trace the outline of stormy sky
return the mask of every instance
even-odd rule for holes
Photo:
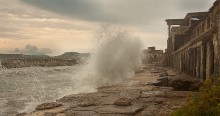
[[[0,53],[16,52],[27,53],[29,47],[36,52],[36,54],[42,53],[43,54],[48,54],[55,55],[60,54],[66,51],[71,51],[88,52],[91,48],[95,37],[94,35],[100,24],[105,24],[116,25],[130,33],[134,36],[140,37],[145,48],[149,46],[155,46],[159,49],[166,49],[167,33],[167,27],[164,20],[170,18],[183,18],[189,12],[207,11],[212,5],[215,0],[6,0],[0,0]]]

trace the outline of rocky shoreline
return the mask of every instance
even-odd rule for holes
[[[160,86],[155,86],[155,84],[162,83],[157,80],[167,80],[166,84],[170,85],[174,81],[169,81],[175,76],[178,78],[181,74],[176,72],[171,69],[167,69],[155,67],[147,67],[147,68],[137,73],[134,78],[129,79],[122,83],[117,85],[98,88],[98,91],[94,93],[78,94],[69,95],[50,103],[44,103],[37,106],[35,111],[31,113],[27,114],[18,114],[18,116],[168,116],[173,111],[178,108],[182,107],[186,102],[186,98],[188,94],[193,92],[187,91],[179,91],[172,87]],[[188,83],[188,85],[199,86],[198,81],[185,81],[184,79],[183,83]]]

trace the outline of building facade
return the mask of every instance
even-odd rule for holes
[[[161,64],[163,60],[164,56],[163,50],[156,50],[156,48],[154,47],[148,47],[148,49],[144,49],[142,52],[142,63],[145,64]]]
[[[206,12],[195,12],[187,14],[184,19],[168,19],[166,20],[168,27],[167,54],[167,62],[169,66],[179,70],[180,71],[188,74],[196,78],[203,80],[211,78],[214,82],[219,75],[219,72],[220,44],[219,45],[220,39],[220,22],[220,0],[216,0],[211,8]]]

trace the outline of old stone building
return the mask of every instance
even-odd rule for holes
[[[155,47],[148,47],[148,49],[144,49],[142,52],[142,63],[145,64],[161,64],[162,62],[163,57],[164,55],[163,50],[156,50]]]
[[[214,81],[219,75],[219,59],[220,43],[219,45],[220,37],[219,21],[220,11],[220,0],[216,0],[211,8],[206,12],[193,12],[186,15],[184,19],[168,19],[166,20],[168,27],[168,33],[167,50],[168,62],[169,66],[177,69],[199,79],[204,80],[210,77]]]

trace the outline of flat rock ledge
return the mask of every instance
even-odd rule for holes
[[[52,103],[45,103],[41,104],[36,107],[36,110],[42,110],[55,108],[60,106],[63,105],[55,102],[50,102]]]
[[[75,94],[63,97],[63,98],[56,100],[56,102],[46,103],[37,106],[36,110],[33,112],[28,114],[22,113],[24,114],[17,114],[20,116],[167,116],[176,109],[181,107],[185,104],[187,95],[193,92],[187,91],[174,91],[172,87],[167,87],[153,86],[146,83],[155,83],[159,77],[162,72],[156,73],[151,70],[147,69],[137,74],[134,78],[127,80],[123,84],[99,88],[97,92],[93,93],[81,94]]]
[[[130,106],[132,101],[132,99],[128,98],[119,98],[118,100],[114,101],[113,105],[120,106]]]

